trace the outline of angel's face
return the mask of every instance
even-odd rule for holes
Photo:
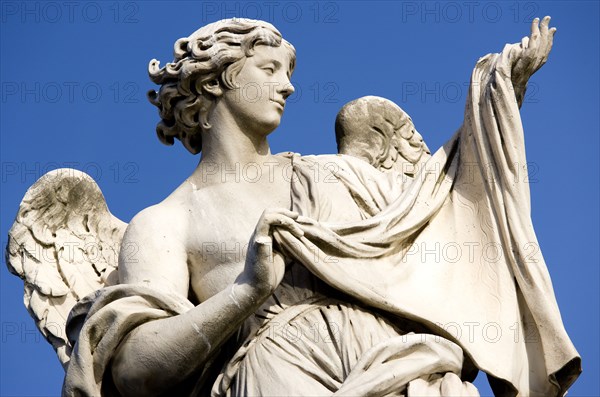
[[[237,124],[245,133],[266,135],[272,132],[280,123],[287,97],[295,91],[290,81],[292,71],[290,69],[290,52],[282,46],[276,47],[264,45],[257,45],[254,50],[254,54],[247,58],[242,68],[235,79],[237,88],[223,92],[222,100],[227,106],[231,115],[235,118]]]

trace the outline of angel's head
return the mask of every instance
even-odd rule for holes
[[[215,22],[201,28],[188,37],[177,40],[174,46],[174,60],[161,68],[158,61],[154,59],[149,63],[149,74],[152,81],[160,86],[159,91],[151,90],[147,94],[151,103],[158,107],[161,119],[156,128],[158,137],[164,144],[173,145],[175,137],[193,154],[199,153],[202,148],[201,132],[209,132],[211,125],[210,115],[222,91],[237,89],[238,85],[236,80],[247,59],[255,54],[258,45],[280,48],[286,52],[289,63],[286,67],[290,75],[295,66],[295,49],[291,44],[283,39],[279,31],[272,25],[263,21],[233,18]]]

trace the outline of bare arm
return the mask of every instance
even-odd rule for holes
[[[297,216],[287,211],[263,214],[252,239],[244,270],[231,285],[184,314],[143,324],[130,333],[119,347],[113,360],[112,371],[115,384],[122,395],[156,395],[166,391],[200,369],[212,355],[268,297],[281,280],[285,267],[282,257],[272,254],[270,232],[271,224],[278,224],[300,233],[291,217]],[[174,219],[162,219],[151,208],[133,220],[124,237],[124,244],[138,244],[140,248],[135,262],[122,260],[119,268],[121,283],[143,283],[154,288],[166,290],[187,296],[189,283],[186,249],[181,232],[170,229],[168,225],[176,223]]]

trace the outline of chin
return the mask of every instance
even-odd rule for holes
[[[263,124],[263,128],[262,129],[265,136],[270,134],[276,130],[280,124],[280,118],[276,119],[278,120],[273,120],[272,122],[268,122]]]

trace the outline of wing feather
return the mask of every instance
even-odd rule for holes
[[[14,223],[10,231],[6,252],[8,269],[24,281],[24,304],[36,322],[37,327],[54,348],[64,366],[69,360],[72,347],[66,335],[65,326],[70,311],[80,298],[114,282],[118,263],[118,253],[126,224],[112,215],[98,186],[88,174],[72,169],[58,169],[45,174],[28,190],[22,201]]]
[[[412,177],[415,173],[415,168],[426,161],[430,156],[430,152],[422,137],[416,130],[411,118],[399,107],[394,103],[384,98],[373,96],[365,96],[350,102],[343,106],[336,119],[336,137],[339,153],[351,155],[362,159],[381,171],[386,172],[392,170],[402,173],[407,176]]]

